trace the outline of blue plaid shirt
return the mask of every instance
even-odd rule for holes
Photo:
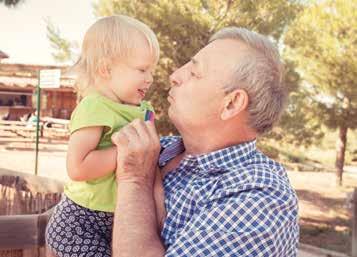
[[[297,250],[299,233],[298,220],[298,204],[296,195],[290,184],[285,169],[278,163],[270,159],[256,149],[256,142],[252,141],[202,155],[188,155],[182,160],[177,168],[167,174],[164,179],[165,201],[167,216],[162,233],[167,257],[182,256],[226,257],[238,256],[293,257],[297,255]],[[162,149],[159,162],[161,168],[171,159],[184,151],[181,137],[163,137],[161,141]]]

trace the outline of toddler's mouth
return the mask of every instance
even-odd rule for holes
[[[138,89],[138,93],[140,94],[142,98],[144,98],[147,90],[145,89]]]

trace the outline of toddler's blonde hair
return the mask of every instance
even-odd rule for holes
[[[98,69],[102,65],[109,66],[118,58],[125,58],[130,57],[131,52],[138,47],[135,39],[140,35],[144,36],[148,44],[154,59],[155,64],[158,62],[160,50],[158,41],[153,31],[145,24],[136,19],[123,15],[116,15],[102,18],[97,21],[89,28],[84,37],[81,54],[78,60],[70,70],[76,75],[76,89],[81,95],[85,95],[94,82]]]

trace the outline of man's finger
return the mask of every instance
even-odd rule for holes
[[[149,131],[144,121],[138,119],[132,122],[133,127],[136,129],[136,130],[141,140],[149,141],[150,137]]]
[[[139,136],[137,130],[136,132],[136,128],[131,124],[129,124],[127,125],[121,129],[121,132],[126,135],[126,136],[130,142],[134,142],[138,140],[139,140]]]
[[[148,130],[148,132],[150,136],[151,139],[156,141],[159,142],[159,138],[155,125],[155,123],[151,121],[146,121],[145,123]]]
[[[125,134],[121,133],[123,132],[121,131],[114,133],[111,138],[113,144],[118,145],[123,145],[123,146],[128,144],[129,141],[128,140]]]

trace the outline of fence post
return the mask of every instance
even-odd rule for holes
[[[357,257],[357,188],[355,188],[353,193],[352,202],[352,257]]]

